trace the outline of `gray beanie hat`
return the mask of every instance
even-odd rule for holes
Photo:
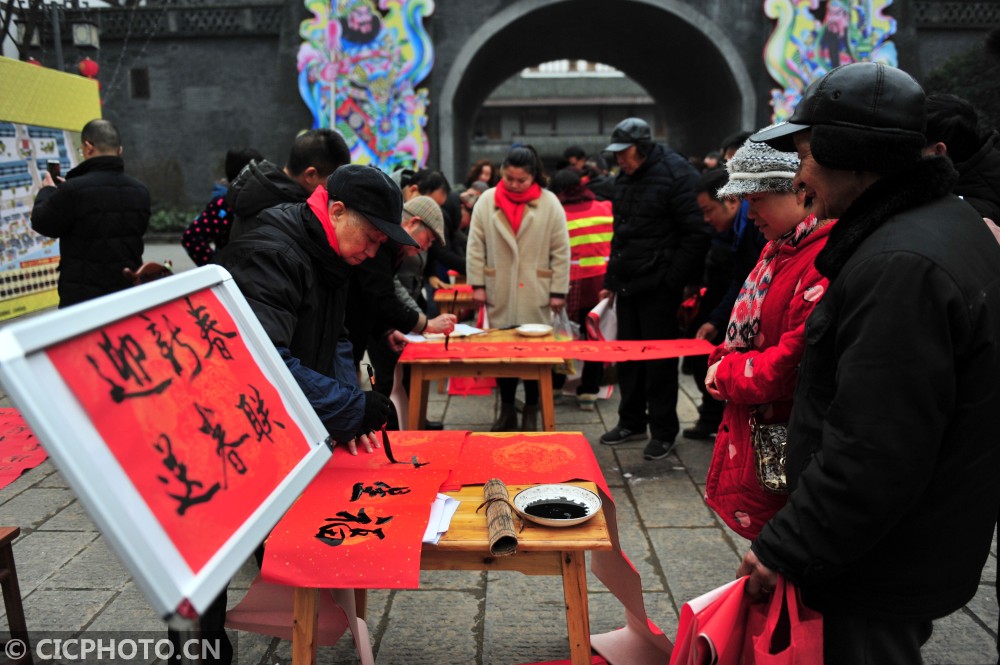
[[[796,152],[781,152],[764,143],[755,142],[747,140],[727,163],[726,167],[729,173],[729,182],[717,192],[718,198],[731,198],[766,192],[793,192],[792,180],[799,166],[799,158]],[[777,126],[771,125],[761,131]]]

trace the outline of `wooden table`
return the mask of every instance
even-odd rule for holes
[[[516,571],[528,575],[557,575],[562,577],[571,660],[573,665],[589,665],[591,661],[590,633],[585,552],[590,551],[610,551],[613,547],[603,509],[594,518],[574,527],[559,528],[545,527],[528,522],[518,536],[517,553],[511,556],[495,557],[490,555],[485,510],[477,514],[476,509],[483,501],[483,485],[470,485],[448,495],[462,501],[447,531],[437,545],[423,545],[420,570],[493,570]],[[293,639],[293,665],[313,665],[316,657],[316,630],[319,589],[297,588],[295,592]],[[355,592],[358,617],[364,617],[366,590],[360,589]],[[509,485],[508,490],[511,497],[531,485]],[[569,482],[597,493],[597,486],[591,482]]]
[[[460,309],[467,309],[472,307],[472,293],[471,289],[461,289],[457,291],[450,289],[440,289],[435,291],[434,296],[434,301],[437,305],[438,309],[441,314],[457,314]]]
[[[539,382],[539,396],[543,431],[555,431],[552,369],[565,361],[558,358],[480,358],[476,359],[428,359],[399,361],[410,365],[410,380],[408,429],[421,430],[426,427],[426,417],[428,393],[426,383],[433,380],[455,377],[491,377],[498,378],[513,377]],[[493,332],[467,337],[451,338],[450,345],[481,342],[514,342],[523,343],[556,341],[552,334],[541,337],[524,337],[511,330],[498,330]],[[424,343],[443,343],[443,340],[433,340]]]

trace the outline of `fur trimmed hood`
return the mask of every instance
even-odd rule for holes
[[[959,176],[949,159],[942,157],[929,157],[921,160],[906,170],[894,172],[880,179],[860,195],[849,207],[831,231],[827,244],[817,257],[816,264],[819,271],[831,280],[835,279],[844,265],[857,249],[873,232],[894,215],[950,194]]]

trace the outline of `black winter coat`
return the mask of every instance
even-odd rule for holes
[[[320,222],[306,203],[280,205],[266,209],[257,216],[242,219],[233,229],[229,243],[214,259],[230,272],[271,340],[281,353],[297,382],[335,440],[344,441],[355,436],[362,420],[365,399],[356,384],[356,372],[351,361],[344,325],[350,267],[331,248]]]
[[[752,548],[762,562],[800,585],[810,606],[884,619],[927,620],[945,616],[961,607],[975,595],[990,548],[1000,497],[1000,409],[1000,248],[976,212],[949,192],[957,176],[947,159],[930,157],[906,172],[886,176],[863,193],[839,219],[815,265],[831,280],[827,292],[806,323],[806,349],[799,370],[787,450],[788,504],[767,523]]]
[[[699,176],[691,164],[679,154],[661,145],[655,145],[641,166],[631,175],[621,174],[616,178],[613,205],[614,220],[611,253],[604,282],[605,288],[627,296],[634,296],[665,288],[667,296],[679,301],[683,286],[695,282],[700,278],[710,241],[711,228],[703,222],[703,216],[697,204],[694,188]]]
[[[408,334],[416,326],[422,313],[413,309],[395,295],[395,275],[402,261],[401,247],[390,239],[380,246],[374,257],[351,268],[346,315],[346,324],[353,349],[355,361],[360,361],[366,349],[369,336],[379,334],[389,329],[396,329]]]
[[[954,193],[961,196],[978,211],[980,215],[1000,224],[1000,132],[994,129],[978,152],[968,160],[955,165],[959,173],[959,179],[954,188]]]
[[[38,193],[31,215],[32,228],[40,234],[60,240],[60,274],[58,288],[61,308],[124,289],[132,285],[122,274],[124,268],[137,269],[141,264],[144,247],[143,236],[147,229],[150,215],[150,196],[146,187],[139,181],[125,174],[123,160],[116,156],[98,156],[86,160],[68,173],[65,182],[56,187],[44,187]]]
[[[265,160],[258,162],[254,160],[245,167],[231,185],[228,197],[228,203],[238,220],[254,216],[266,209],[282,203],[295,203],[307,201],[309,193],[274,164]]]

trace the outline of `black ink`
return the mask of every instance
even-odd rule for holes
[[[382,528],[371,529],[364,527],[356,527],[351,524],[371,525],[373,520],[365,513],[365,509],[361,508],[356,516],[346,511],[336,513],[337,517],[324,519],[328,523],[320,527],[315,537],[319,539],[326,544],[334,547],[342,544],[346,538],[364,537],[374,535],[381,539],[386,538]],[[376,518],[375,525],[378,527],[392,520],[394,516]]]
[[[237,332],[225,332],[217,329],[218,321],[211,314],[204,305],[195,307],[188,296],[184,299],[188,305],[188,312],[194,319],[201,331],[201,337],[209,343],[208,349],[204,356],[207,360],[212,354],[213,350],[218,349],[220,356],[226,360],[231,360],[232,356],[226,345],[224,337],[229,339],[237,337]]]
[[[239,402],[236,406],[244,412],[256,435],[258,443],[265,437],[272,441],[271,435],[273,428],[269,415],[269,411],[266,407],[258,389],[253,384],[248,384],[255,394],[249,397],[241,392]],[[285,425],[279,421],[274,421],[274,425],[284,429]]]
[[[376,481],[373,485],[367,486],[360,482],[354,484],[350,501],[353,502],[358,500],[362,494],[366,494],[370,497],[379,497],[403,495],[411,492],[410,488],[406,487],[392,487],[381,481]]]
[[[181,495],[168,492],[168,496],[177,501],[177,513],[182,516],[192,506],[210,501],[221,486],[217,481],[208,490],[200,494],[194,494],[196,488],[204,488],[204,483],[189,478],[187,472],[187,466],[179,461],[173,453],[170,438],[164,434],[160,434],[154,448],[164,456],[162,462],[171,475],[185,487],[185,493]],[[169,479],[162,476],[156,476],[164,484],[169,484]]]
[[[172,324],[166,315],[162,316],[164,323],[169,334],[169,340],[167,340],[158,328],[156,322],[143,315],[139,316],[150,323],[145,327],[155,339],[162,357],[170,362],[176,375],[181,376],[183,368],[177,357],[175,346],[188,352],[194,362],[194,368],[190,375],[193,380],[201,371],[201,363],[197,353],[192,346],[178,339],[181,332],[181,328]]]
[[[123,381],[131,381],[141,388],[154,382],[142,365],[147,360],[145,352],[131,335],[123,335],[119,340],[117,348],[105,331],[101,331],[102,339],[98,346]],[[167,379],[147,389],[129,392],[126,387],[105,376],[96,360],[91,355],[86,354],[87,360],[95,369],[100,377],[111,386],[110,397],[116,403],[120,403],[127,399],[162,393],[171,383],[173,379]]]
[[[228,482],[227,463],[232,466],[237,473],[241,475],[245,474],[248,469],[240,457],[237,449],[249,438],[249,434],[244,434],[234,441],[226,442],[226,433],[220,424],[211,422],[209,415],[214,414],[214,410],[195,404],[196,409],[203,420],[202,426],[198,429],[203,433],[208,434],[216,443],[215,453],[223,460],[223,486],[228,489]]]

